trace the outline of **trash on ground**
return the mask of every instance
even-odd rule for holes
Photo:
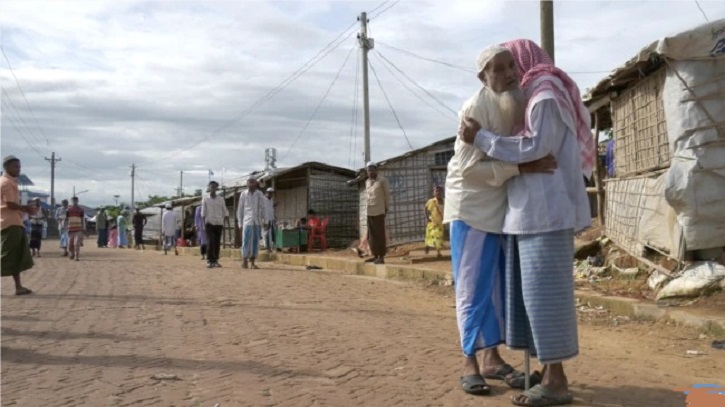
[[[686,354],[692,356],[697,356],[706,355],[706,353],[700,351],[694,350],[688,350],[687,349]]]
[[[711,346],[716,349],[725,350],[725,340],[722,340],[718,341],[713,341]]]
[[[668,283],[658,294],[656,298],[657,301],[673,298],[692,298],[707,294],[720,288],[721,281],[725,279],[725,266],[719,264],[714,262],[696,262],[685,268],[679,276]]]
[[[155,380],[161,380],[159,381],[167,380],[174,381],[181,380],[177,375],[173,374],[160,373],[158,374],[154,374],[151,378]]]

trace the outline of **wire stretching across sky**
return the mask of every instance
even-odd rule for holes
[[[38,130],[42,133],[45,138],[47,146],[50,146],[50,140],[41,127],[36,115],[34,111],[28,101],[25,93],[15,73],[11,63],[5,52],[3,47],[0,47],[0,51],[7,63],[13,77],[17,86],[20,91],[23,98],[37,126]]]
[[[399,127],[401,130],[407,143],[411,150],[415,150],[409,139],[404,129],[394,108],[393,107],[391,102],[387,95],[374,67],[370,61],[367,62],[387,102]]]
[[[447,118],[451,118],[452,113],[449,111],[442,111],[436,105],[431,103],[416,92],[402,79],[392,70],[384,60],[374,53],[373,56],[378,59],[383,67],[388,71],[391,76],[395,79],[411,93],[422,102],[438,113],[442,115]],[[457,117],[457,115],[453,114],[453,117]]]
[[[285,160],[294,146],[301,137],[310,123],[314,118],[333,87],[337,81],[342,71],[346,65],[351,56],[353,51],[356,49],[356,45],[353,45],[347,55],[342,65],[337,72],[335,76],[312,113],[306,122],[293,142],[287,150],[281,161]]]

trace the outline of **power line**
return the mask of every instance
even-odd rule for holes
[[[2,94],[6,97],[2,100],[5,101],[5,99],[10,106],[5,105],[9,111],[11,106],[14,112],[18,119],[24,126],[27,132],[30,139],[35,143],[42,146],[42,139],[37,137],[37,136],[32,130],[25,120],[17,107],[13,102],[11,98],[3,87]]]
[[[380,59],[382,65],[390,74],[394,78],[410,92],[417,98],[422,102],[440,114],[448,118],[451,116],[447,113],[442,111],[437,107],[426,100],[417,93],[406,84],[403,80],[398,77],[382,59]],[[379,58],[377,54],[373,54],[378,58]]]
[[[356,46],[354,45],[350,50],[347,55],[342,65],[337,72],[331,83],[325,92],[311,115],[305,124],[301,129],[299,133],[293,142],[290,146],[282,159],[283,162],[289,154],[291,150],[314,118],[319,110],[322,104],[326,99],[330,92],[332,88],[338,79],[343,69],[346,65],[353,51],[355,50]]]
[[[384,13],[392,8],[400,2],[400,0],[397,0],[394,2],[386,8],[382,10],[377,14],[376,15],[369,18],[370,21],[378,17]]]
[[[698,0],[695,0],[695,2],[698,8],[702,14],[706,21],[707,22],[709,22],[709,20],[705,12],[700,4]]]
[[[377,74],[375,69],[370,60],[368,63],[385,98],[395,118],[398,125],[402,131],[405,138],[411,150],[415,150],[409,139],[392,105]]]
[[[8,105],[3,101],[3,105],[8,113],[7,118],[14,126],[18,131],[18,133],[23,139],[31,148],[33,150],[43,159],[45,159],[43,155],[35,145],[31,142],[29,137],[26,135],[27,129],[24,127],[19,119],[18,120],[19,116],[15,116],[15,114],[11,115],[9,114],[10,110]]]
[[[391,0],[386,0],[384,1],[373,9],[369,11],[368,10],[368,14],[371,14],[379,9]]]
[[[348,155],[348,166],[351,167],[353,162],[353,154],[354,146],[356,147],[356,133],[358,118],[358,102],[359,88],[360,56],[359,52],[356,56],[356,68],[354,84],[353,101],[351,124],[350,135],[349,150]]]
[[[9,59],[5,53],[3,47],[0,47],[0,51],[4,57],[6,61],[17,86],[20,91],[23,98],[30,111],[32,116],[36,123],[41,133],[45,136],[47,145],[50,146],[50,142],[48,136],[44,132],[31,106],[28,101],[24,91],[15,73],[11,63]]]
[[[376,50],[377,54],[384,60],[388,63],[397,71],[407,79],[414,85],[420,89],[437,102],[441,106],[447,110],[457,115],[457,112],[449,107],[444,103],[427,90],[420,85],[406,74],[393,63],[388,59],[378,50]]]
[[[154,161],[157,163],[172,158],[183,152],[195,147],[219,133],[235,123],[242,120],[247,116],[256,108],[260,106],[275,96],[321,61],[342,44],[352,33],[351,29],[358,24],[355,22],[324,47],[313,57],[304,64],[278,85],[246,109],[202,139],[186,147],[181,149],[170,155]]]

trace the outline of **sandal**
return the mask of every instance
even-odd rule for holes
[[[512,403],[517,406],[534,407],[554,406],[571,404],[573,401],[573,396],[569,393],[562,395],[554,395],[551,390],[540,384],[538,384],[530,389],[512,398]],[[520,402],[515,399],[521,396],[524,396],[528,398],[528,402]]]
[[[479,375],[470,375],[466,376],[462,376],[460,379],[460,384],[464,392],[473,395],[488,395],[491,391],[491,387],[487,385],[483,376]]]
[[[504,381],[509,387],[517,389],[525,389],[525,373],[518,371],[508,364],[503,364],[498,367],[495,373],[483,375],[485,379],[498,380]],[[540,372],[536,371],[530,374],[530,386],[534,386],[542,382],[542,376]]]
[[[34,293],[29,289],[24,287],[16,291],[15,295],[17,296],[28,295]]]

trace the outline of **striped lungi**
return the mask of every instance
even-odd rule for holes
[[[577,318],[575,307],[573,268],[574,250],[574,240],[573,229],[528,235],[511,235],[506,245],[506,345],[513,349],[529,349],[531,355],[538,358],[542,364],[559,363],[572,358],[578,354]]]
[[[451,225],[451,250],[453,275],[456,300],[456,312],[463,353],[467,356],[474,356],[478,350],[495,347],[504,342],[505,325],[504,280],[504,257],[502,241],[502,235],[485,232],[472,228],[462,221],[453,221]]]
[[[253,258],[257,258],[259,251],[259,242],[261,238],[261,225],[253,225],[249,224],[243,226],[242,239],[242,243],[241,254],[244,259]]]

